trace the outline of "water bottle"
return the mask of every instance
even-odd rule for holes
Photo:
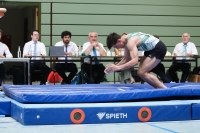
[[[121,49],[118,49],[118,56],[121,56]]]
[[[78,51],[78,55],[81,56],[82,55],[81,46],[79,45]]]
[[[121,52],[121,56],[124,56],[124,49],[122,47]]]
[[[18,50],[17,55],[18,58],[21,58],[21,53],[20,46],[18,46]]]

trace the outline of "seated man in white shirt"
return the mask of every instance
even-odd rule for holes
[[[1,42],[0,43],[0,58],[12,58],[13,57],[9,49],[6,44],[5,44]],[[1,86],[3,78],[4,78],[5,73],[5,69],[4,65],[2,61],[0,61],[0,86]],[[1,28],[0,31],[0,39],[1,41],[2,32]]]
[[[89,42],[84,43],[83,46],[82,53],[86,54],[84,55],[99,56],[106,56],[106,50],[104,48],[103,44],[102,44],[98,42],[97,43],[98,38],[98,34],[95,32],[90,32],[88,36]],[[95,61],[92,62],[92,71],[93,75],[92,76],[94,80],[95,85],[96,84],[100,84],[100,83],[104,77],[105,73],[104,72],[105,68],[98,60],[100,59],[96,58],[93,58]],[[84,62],[81,67],[83,70],[84,71],[85,71],[89,78],[90,76],[90,72],[91,68],[90,63],[90,59],[85,57]],[[97,76],[94,76],[94,71],[97,72]]]
[[[184,83],[188,77],[189,75],[189,71],[191,67],[190,63],[186,60],[190,59],[190,57],[194,55],[198,55],[198,53],[196,47],[194,43],[190,42],[190,35],[188,33],[184,33],[182,36],[182,42],[177,44],[174,49],[172,56],[175,56],[176,58],[176,59],[170,67],[168,73],[169,71],[169,76],[170,76],[172,81],[174,81],[178,83],[179,81],[178,77],[176,75],[176,71],[178,71],[180,69],[182,72],[182,74],[180,82]],[[187,56],[185,57],[176,57],[177,56]]]
[[[67,84],[71,84],[72,79],[73,79],[76,74],[78,70],[76,64],[72,62],[57,62],[55,66],[55,68],[58,73],[63,79],[63,81]],[[67,58],[61,57],[59,57],[58,60],[71,60],[71,57],[67,57],[68,56],[72,56],[73,51],[74,52],[78,52],[78,48],[76,44],[75,43],[71,41],[71,32],[67,31],[63,31],[61,34],[62,41],[57,42],[55,45],[56,46],[63,46],[64,48],[64,52],[63,50],[64,54],[62,54],[67,56],[65,57]],[[68,76],[66,76],[65,71],[68,72],[70,72]]]
[[[46,49],[44,43],[43,43],[37,40],[39,40],[39,31],[35,30],[33,31],[31,36],[32,40],[26,43],[23,49],[23,57],[28,56],[42,56],[40,57],[32,57],[32,60],[43,60],[45,59],[41,57],[44,56],[46,56]],[[36,70],[40,70],[42,74],[41,81],[40,85],[45,85],[50,71],[49,67],[44,63],[46,62],[31,62],[31,73],[33,73],[35,69]]]

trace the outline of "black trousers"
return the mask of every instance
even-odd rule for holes
[[[94,79],[94,83],[96,84],[100,84],[100,83],[104,77],[105,73],[104,74],[105,66],[104,68],[103,64],[94,64],[96,65],[92,65],[92,78]],[[83,71],[85,71],[88,76],[89,78],[90,76],[90,72],[91,68],[90,64],[84,63],[83,63],[81,67]],[[97,75],[94,75],[95,72]]]
[[[165,83],[170,83],[171,81],[170,80],[167,76],[165,72],[165,68],[163,64],[161,63],[160,63],[150,71],[156,74],[160,77],[164,84]]]
[[[55,68],[58,73],[63,79],[63,81],[67,84],[71,84],[71,82],[74,77],[78,71],[77,67],[75,63],[56,63]],[[65,72],[70,72],[68,76],[66,76]]]
[[[4,78],[5,74],[5,69],[4,64],[0,64],[0,86],[1,86],[3,78]]]
[[[41,83],[39,84],[46,84],[48,76],[50,72],[50,68],[43,62],[33,62],[35,63],[31,63],[31,72],[33,76],[34,69],[35,70],[40,70],[42,75],[41,79]]]
[[[173,62],[169,69],[169,71],[168,71],[172,81],[175,81],[177,84],[179,81],[179,80],[177,76],[177,73],[175,73],[179,70],[183,71],[182,72],[182,74],[180,82],[183,83],[186,81],[190,73],[190,69],[191,67],[190,63],[183,63]]]

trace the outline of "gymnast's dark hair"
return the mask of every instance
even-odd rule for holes
[[[63,31],[61,34],[61,38],[64,38],[64,36],[68,36],[69,35],[71,39],[71,32],[67,31]]]
[[[111,33],[107,36],[107,40],[106,41],[108,49],[111,49],[113,45],[117,43],[117,40],[121,38],[122,37],[118,34],[114,32],[112,33]]]

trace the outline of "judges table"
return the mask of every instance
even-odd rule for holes
[[[27,80],[26,75],[26,71],[27,69],[28,77],[28,84],[30,84],[30,72],[29,74],[30,70],[29,72],[30,68],[30,59],[28,58],[0,58],[0,61],[7,62],[24,62],[24,84],[26,84],[26,78]],[[26,67],[26,62],[28,65],[28,70]]]
[[[78,62],[83,63],[85,57],[86,58],[90,58],[90,65],[92,66],[92,61],[93,62],[97,61],[94,58],[97,56],[95,56],[68,56],[68,58],[70,57],[73,59],[67,60],[54,60],[52,56],[48,56],[42,57],[45,59],[43,60],[32,60],[31,58],[34,57],[39,57],[37,56],[33,56],[28,58],[30,58],[30,62],[30,63],[33,62],[42,62],[40,61],[49,62]],[[115,63],[120,61],[123,57],[121,56],[98,56],[99,60],[98,61],[101,62]],[[197,68],[198,64],[198,58],[200,58],[200,56],[192,56],[194,57],[190,57],[192,58],[186,61],[191,62],[195,62],[195,65]],[[165,56],[165,58],[161,61],[164,62],[172,62],[174,61],[174,57],[172,56]],[[139,56],[138,59],[139,62],[143,56]],[[91,73],[90,78],[92,75],[92,67],[91,68]],[[31,72],[31,67],[29,70],[30,75],[31,75],[30,70]],[[184,56],[176,56],[179,57],[186,57]],[[115,81],[115,75],[114,77],[114,83]],[[60,57],[64,57],[62,56],[57,56]]]
[[[115,62],[113,63],[118,62],[124,57],[120,56],[100,56],[102,57],[97,57],[101,59],[98,61],[103,62]],[[192,59],[182,60],[178,60],[180,61],[195,62],[195,65],[197,68],[198,64],[198,58],[200,58],[200,56],[192,56],[194,57],[189,57]],[[176,57],[172,56],[165,56],[163,60],[160,62],[169,62],[178,61],[174,59]],[[95,61],[94,58],[96,56],[91,56],[93,57],[89,57],[93,59],[90,61],[94,62]],[[139,56],[138,59],[139,62],[143,56]],[[187,57],[185,56],[176,56],[177,58],[179,57],[184,58],[182,57]]]
[[[30,59],[30,63],[35,62],[83,62],[84,58],[87,58],[84,56],[67,56],[67,58],[72,58],[67,60],[62,60],[54,59],[52,58],[64,57],[66,56],[56,56],[58,57],[51,56],[47,56],[41,57],[44,59],[42,60],[34,60],[30,58],[40,57],[42,56],[34,56],[30,57],[29,55],[28,59]]]
[[[97,58],[101,59],[98,61],[102,62],[106,62],[113,63],[111,62],[115,63],[120,61],[123,57],[121,56],[102,56]],[[196,55],[192,57],[189,58],[191,59],[183,60],[178,60],[180,61],[195,62],[195,67],[198,67],[198,60],[200,57],[200,56]],[[177,61],[174,56],[165,56],[165,58],[160,62],[170,62]],[[92,66],[92,62],[96,61],[94,60],[94,56],[89,58],[91,58],[91,64]],[[139,56],[138,59],[139,62],[141,60],[143,56]],[[186,56],[176,56],[178,59],[178,57],[183,58],[183,57],[185,58]],[[115,72],[114,74],[114,84],[115,82]]]

